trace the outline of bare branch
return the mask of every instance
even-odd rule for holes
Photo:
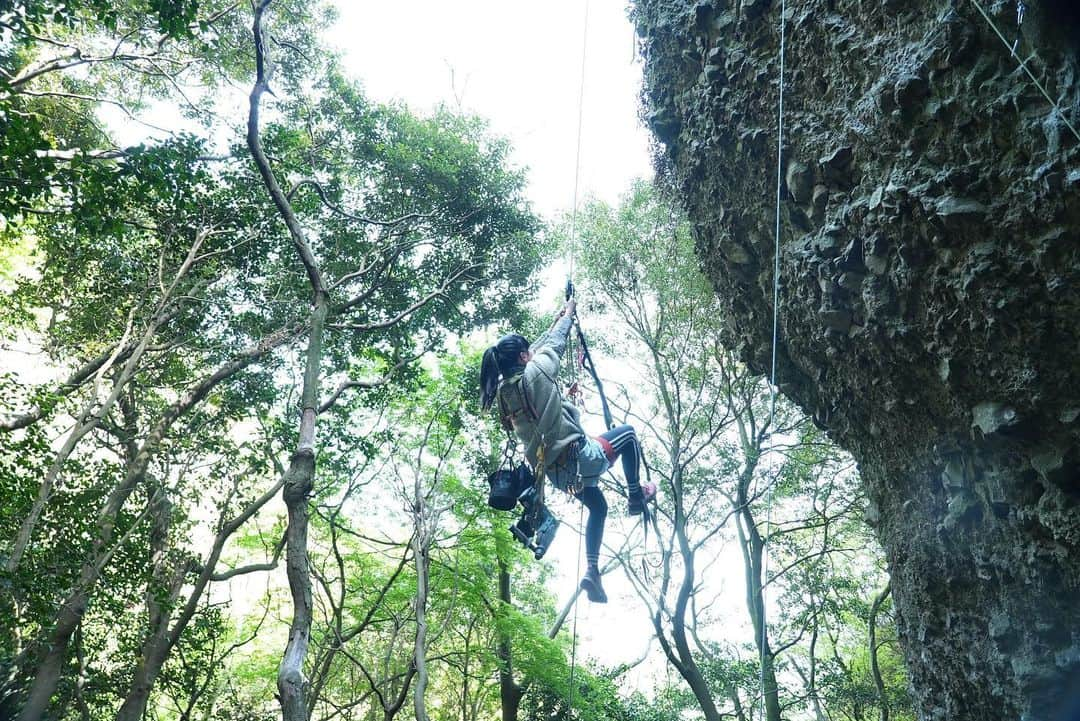
[[[325,294],[326,290],[317,262],[305,238],[303,231],[288,199],[279,184],[263,149],[259,131],[259,121],[260,103],[263,93],[270,92],[269,82],[272,71],[264,31],[265,13],[271,0],[259,0],[255,8],[253,31],[256,59],[256,79],[249,97],[249,111],[247,127],[247,142],[255,163],[276,207],[284,220],[306,271],[314,294],[318,296]]]
[[[430,214],[410,213],[388,221],[383,221],[347,212],[330,200],[321,184],[311,179],[304,179],[288,191],[287,198],[291,201],[299,190],[305,187],[309,187],[314,189],[322,201],[323,205],[338,215],[347,219],[370,225],[385,227],[393,227],[414,220],[428,218]]]
[[[151,129],[171,135],[170,129],[155,125],[139,117],[130,110],[125,103],[114,99],[68,92],[52,91],[24,91],[20,94],[33,97],[53,97],[92,103],[113,105],[122,111],[132,121]]]
[[[284,534],[275,547],[274,553],[271,561],[266,563],[256,564],[250,564],[245,566],[237,567],[221,573],[215,573],[210,576],[210,580],[214,582],[222,582],[237,576],[244,575],[255,572],[276,570],[281,554],[285,548],[286,537]],[[279,489],[276,485],[273,490],[274,495]]]
[[[97,373],[107,363],[123,362],[134,349],[133,345],[122,350],[113,358],[117,346],[113,345],[94,358],[88,361],[82,366],[76,370],[58,387],[52,391],[50,395],[62,397],[67,395],[76,390]],[[46,411],[40,407],[35,407],[26,413],[7,420],[0,421],[0,431],[10,431],[25,427],[41,419]]]
[[[367,332],[389,328],[404,320],[439,296],[444,296],[447,290],[452,283],[470,271],[482,267],[476,264],[462,269],[444,280],[440,287],[404,309],[394,316],[386,320],[369,324],[347,323],[329,324],[328,327],[340,330],[351,330],[359,332]]]
[[[396,371],[420,358],[424,354],[420,354],[400,361],[381,376],[372,379],[356,380],[349,380],[342,382],[327,400],[320,405],[317,412],[321,414],[330,409],[345,391],[358,388],[369,389],[380,387],[388,383]]]
[[[301,50],[298,46],[291,42],[279,40],[272,37],[272,41],[277,45],[291,50],[299,55],[307,61],[312,62],[310,57]]]

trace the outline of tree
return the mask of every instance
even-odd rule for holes
[[[251,154],[269,148],[261,173],[208,156],[205,141],[187,136],[78,162],[79,176],[47,168],[62,190],[17,198],[20,216],[3,229],[7,241],[37,244],[32,259],[38,275],[17,281],[3,323],[36,332],[69,376],[53,387],[24,389],[0,431],[24,439],[74,419],[73,428],[42,474],[26,463],[12,475],[13,497],[25,501],[7,518],[14,523],[4,560],[18,603],[8,618],[19,639],[9,665],[11,694],[25,698],[24,717],[41,716],[61,682],[71,645],[121,552],[141,540],[164,554],[151,576],[167,601],[192,578],[215,575],[211,565],[190,564],[164,540],[192,516],[192,498],[177,498],[176,448],[227,456],[235,444],[230,434],[241,424],[292,413],[281,398],[280,373],[295,363],[296,345],[306,340],[309,377],[293,470],[282,474],[286,497],[294,501],[292,556],[298,606],[304,606],[302,532],[314,418],[352,389],[380,385],[450,331],[462,331],[498,313],[512,313],[515,301],[505,290],[526,280],[536,256],[526,240],[536,226],[520,195],[522,176],[505,168],[506,143],[489,137],[480,122],[443,113],[424,121],[402,109],[371,106],[313,45],[305,12],[276,41],[314,64],[282,65],[280,116],[260,133],[258,92],[252,104]],[[58,547],[45,543],[43,526],[70,526],[72,492],[84,493],[102,509],[62,560],[69,583],[42,590],[33,607],[35,566]],[[152,645],[168,654],[175,643],[160,644],[168,610],[183,614],[196,597],[148,610],[143,657]],[[104,447],[111,466],[105,475],[86,466]],[[59,65],[19,85],[23,89],[64,71]],[[53,314],[48,327],[37,326],[33,310],[44,307]],[[337,387],[323,399],[313,383],[324,376]],[[292,209],[291,232],[282,234],[277,214]],[[296,181],[272,191],[278,173]],[[84,16],[88,37],[101,29]],[[316,313],[308,310],[314,288]]]
[[[348,271],[335,282],[324,282],[323,263],[318,259],[287,194],[282,189],[263,149],[259,131],[259,105],[270,79],[269,39],[263,27],[270,0],[263,0],[256,6],[253,30],[256,55],[256,81],[251,94],[247,143],[268,191],[289,232],[310,285],[313,298],[301,404],[302,414],[297,448],[285,478],[284,493],[290,516],[286,556],[295,613],[289,641],[278,678],[285,720],[306,718],[303,667],[309,639],[311,620],[311,590],[307,562],[307,497],[311,490],[315,469],[314,433],[317,414],[320,409],[319,388],[323,359],[323,336],[328,320],[337,320],[336,327],[357,334],[404,324],[414,315],[430,317],[436,300],[483,282],[477,271],[498,272],[488,263],[498,235],[509,232],[509,239],[520,240],[529,227],[529,218],[510,203],[500,208],[483,186],[471,188],[471,196],[481,202],[471,206],[462,186],[446,183],[448,167],[433,167],[444,182],[435,194],[432,188],[417,184],[418,197],[410,196],[404,213],[392,219],[374,220],[345,212],[328,199],[322,184],[310,178],[301,182],[314,188],[324,206],[353,223],[376,226],[393,239],[389,246],[379,243],[361,265],[344,266]],[[396,314],[389,297],[381,295],[395,286],[392,273],[407,267],[402,256],[419,261],[415,280],[433,280],[427,290],[406,295]],[[364,199],[371,210],[378,211],[383,203],[394,202],[399,209],[405,197],[393,192]],[[441,253],[424,256],[418,249],[429,244],[432,233],[447,240]],[[369,299],[380,303],[382,320],[370,321]],[[331,291],[339,287],[340,303],[331,311]],[[457,240],[463,258],[447,252]],[[406,169],[406,177],[415,174],[415,146],[412,147],[413,166]],[[330,169],[321,159],[311,164],[325,172]],[[429,201],[438,215],[427,215],[424,200]],[[437,152],[431,158],[437,163],[448,159]],[[336,254],[331,252],[327,259],[333,269]],[[355,385],[372,385],[364,381],[347,381]],[[432,133],[429,140],[442,140]]]

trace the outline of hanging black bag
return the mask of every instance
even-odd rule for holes
[[[488,475],[489,490],[488,503],[492,508],[503,511],[512,510],[516,505],[521,492],[535,483],[535,478],[532,471],[527,464],[522,463],[513,468],[502,468]]]

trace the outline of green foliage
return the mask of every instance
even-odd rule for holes
[[[522,703],[522,721],[569,721],[574,718],[583,721],[636,721],[642,717],[631,712],[620,697],[618,687],[609,679],[595,675],[586,667],[578,667],[574,676],[574,698],[569,697],[569,683],[562,684],[556,688],[541,682],[533,684],[529,689]]]
[[[166,36],[177,37],[190,35],[192,30],[189,26],[196,21],[196,16],[200,5],[199,0],[145,0],[141,2],[118,3],[110,0],[85,0],[81,2],[47,2],[39,0],[16,0],[8,9],[11,19],[18,28],[38,32],[57,25],[72,29],[82,26],[98,26],[112,32],[118,31],[124,20],[137,13],[149,14],[156,19],[158,29]]]
[[[0,135],[0,215],[9,223],[26,207],[33,204],[47,194],[58,165],[52,160],[38,157],[37,151],[51,149],[47,126],[40,114],[25,112],[26,103],[14,101],[7,104],[0,104],[0,123],[5,129]]]
[[[582,287],[600,311],[609,307],[618,314],[631,332],[658,346],[702,341],[712,333],[722,319],[707,280],[700,271],[688,225],[674,205],[648,183],[638,179],[614,208],[596,200],[587,203],[580,214],[578,240],[574,249],[586,275]],[[648,326],[642,324],[647,316],[656,322]],[[684,332],[692,327],[693,333]]]
[[[625,702],[627,721],[670,721],[699,713],[695,698],[684,685],[665,685],[651,690],[648,695],[639,690],[632,693]]]
[[[718,713],[736,715],[761,695],[756,633],[749,629],[764,614],[771,648],[784,650],[773,659],[780,685],[779,705],[812,712],[807,698],[818,697],[829,711],[850,712],[855,719],[875,708],[878,693],[859,658],[866,657],[867,605],[857,611],[852,604],[872,596],[884,578],[865,552],[875,547],[859,517],[862,501],[854,464],[781,397],[773,410],[767,385],[724,348],[726,318],[699,266],[689,228],[676,206],[658,190],[640,181],[614,207],[590,201],[579,215],[579,238],[574,247],[579,263],[579,302],[591,323],[607,330],[591,344],[618,359],[621,387],[609,378],[604,381],[616,410],[637,425],[653,478],[662,486],[657,508],[658,536],[652,578],[634,573],[635,563],[626,564],[639,592],[661,615],[661,627],[675,629],[668,638],[669,657],[690,680],[684,692],[667,695],[671,717],[716,708]],[[746,610],[746,631],[715,629],[713,560],[733,538],[744,564],[739,602]],[[758,584],[768,581],[770,604],[763,609],[755,602]],[[678,647],[679,627],[685,627],[695,642]],[[762,576],[768,553],[769,577]],[[904,685],[889,685],[890,695]]]

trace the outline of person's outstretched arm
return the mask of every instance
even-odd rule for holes
[[[544,333],[531,345],[530,350],[538,356],[543,349],[551,349],[554,353],[556,359],[560,359],[565,351],[569,331],[572,325],[576,304],[575,300],[571,298],[566,303],[556,318],[549,330]],[[556,363],[556,372],[558,367]]]

